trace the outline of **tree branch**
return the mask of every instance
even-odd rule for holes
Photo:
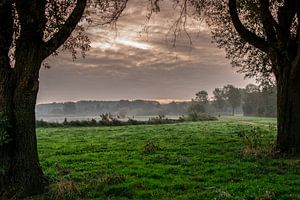
[[[274,20],[277,25],[277,23],[274,19],[269,9],[270,3],[269,5],[269,0],[259,0],[260,4],[260,13],[263,26],[264,29],[267,36],[267,39],[269,42],[270,43],[268,44],[277,42],[276,31],[275,27],[274,26]]]
[[[279,32],[279,41],[282,45],[286,45],[291,38],[290,34],[290,30],[293,22],[294,17],[296,13],[296,9],[295,8],[298,0],[297,1],[291,0],[285,0],[284,3],[284,5],[278,9],[278,14]]]
[[[75,7],[70,15],[64,24],[59,30],[56,34],[54,34],[52,38],[44,44],[44,53],[43,57],[45,58],[47,57],[56,51],[60,46],[64,44],[64,43],[69,37],[73,31],[75,29],[83,14],[86,6],[87,4],[87,0],[77,0],[76,6]]]
[[[238,32],[242,39],[244,39],[244,40],[252,45],[262,51],[268,53],[269,49],[268,43],[262,38],[258,36],[254,33],[248,30],[242,23],[239,17],[236,3],[237,4],[236,0],[229,0],[229,9],[230,15],[232,19],[233,24],[237,32]]]

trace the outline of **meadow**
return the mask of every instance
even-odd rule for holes
[[[139,125],[112,127],[68,128],[41,128],[37,129],[40,159],[43,170],[51,182],[50,190],[46,194],[29,199],[150,199],[174,199],[225,200],[229,199],[238,200],[244,199],[249,200],[295,200],[300,199],[300,159],[296,157],[290,157],[278,154],[273,148],[276,135],[276,120],[271,118],[263,118],[239,117],[233,118],[227,117],[217,121],[154,125]]]

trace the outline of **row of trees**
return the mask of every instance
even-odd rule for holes
[[[228,115],[230,111],[233,116],[236,112],[237,109],[239,114],[243,114],[242,113],[246,116],[254,116],[273,117],[277,116],[276,86],[260,87],[254,84],[250,84],[243,88],[238,88],[232,85],[227,85],[222,88],[216,88],[213,92],[213,97],[209,98],[207,91],[203,90],[197,93],[195,99],[192,99],[192,103],[189,108],[190,112],[215,113]]]
[[[115,114],[121,116],[128,116],[137,115],[141,116],[158,115],[162,114],[167,115],[183,115],[187,113],[187,108],[190,103],[188,102],[171,102],[166,104],[162,104],[157,101],[143,100],[122,100],[118,101],[89,101],[69,102],[61,103],[41,104],[36,106],[36,112],[37,116],[42,118],[52,116],[65,116],[69,115],[94,116],[98,115],[102,113],[110,113]]]

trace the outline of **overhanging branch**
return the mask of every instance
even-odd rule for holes
[[[64,44],[64,43],[69,37],[73,31],[75,29],[83,14],[86,6],[87,4],[87,0],[77,0],[76,5],[72,12],[64,24],[59,30],[56,34],[54,34],[52,38],[44,44],[44,53],[43,57],[45,58],[47,57],[56,51],[60,46]]]
[[[269,0],[259,0],[260,4],[260,13],[263,26],[264,29],[267,36],[267,40],[272,43],[276,43],[277,42],[276,31],[277,22],[274,19],[270,11],[269,6]]]
[[[262,51],[268,53],[269,50],[267,41],[264,39],[258,36],[254,33],[248,30],[242,23],[239,17],[236,3],[237,4],[236,0],[229,0],[229,10],[232,21],[235,28],[237,32],[238,32],[242,39],[244,39],[244,40],[252,45]]]

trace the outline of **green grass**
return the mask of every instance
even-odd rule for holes
[[[299,159],[275,156],[267,153],[248,154],[244,152],[248,143],[237,133],[249,130],[254,126],[259,126],[265,135],[257,139],[265,141],[261,144],[271,144],[275,139],[275,119],[259,118],[224,118],[219,121],[210,122],[188,123],[165,125],[150,125],[89,128],[56,128],[38,129],[38,141],[41,164],[45,173],[50,179],[52,184],[50,192],[42,197],[53,199],[171,199],[206,199],[210,200],[243,199],[294,199],[300,199],[300,163]]]

